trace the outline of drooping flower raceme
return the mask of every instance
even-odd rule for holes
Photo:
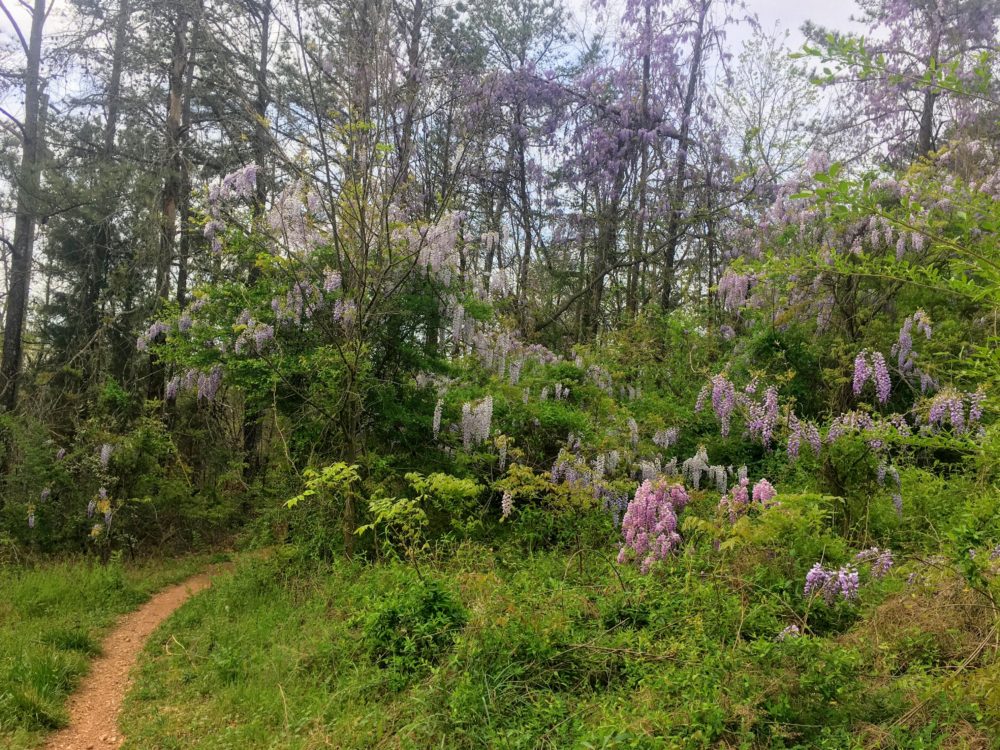
[[[675,427],[658,430],[654,435],[653,440],[654,444],[661,448],[666,449],[677,442],[679,434],[679,430]]]
[[[677,516],[690,499],[681,484],[667,484],[665,480],[646,481],[639,486],[622,519],[622,530],[624,541],[618,556],[618,561],[624,564],[630,557],[639,562],[641,572],[647,573],[653,563],[666,557],[680,546],[681,538],[677,531]]]
[[[819,430],[814,424],[799,420],[794,414],[790,412],[788,421],[787,454],[789,458],[794,460],[798,458],[803,439],[809,444],[816,456],[820,455],[822,444]]]
[[[797,638],[801,636],[800,628],[795,624],[787,625],[776,637],[776,640],[780,642],[789,639]]]
[[[729,432],[732,413],[737,403],[737,397],[734,385],[722,373],[713,377],[709,383],[704,386],[699,394],[695,408],[696,412],[701,410],[709,394],[711,394],[712,407],[720,424],[720,431],[723,436],[728,436]]]
[[[432,428],[433,436],[435,440],[439,437],[443,407],[443,399],[439,398],[436,403],[433,415]]]
[[[510,492],[504,492],[501,501],[501,518],[506,519],[510,516],[513,510],[513,498]]]
[[[855,396],[859,396],[872,373],[867,360],[867,352],[863,351],[856,355],[854,363],[853,388],[853,392]]]
[[[462,421],[463,447],[467,450],[488,440],[490,434],[492,422],[493,401],[491,396],[487,396],[477,404],[467,403],[463,404]]]
[[[891,393],[891,382],[886,362],[884,357],[881,352],[875,351],[872,356],[872,366],[877,400],[884,405],[888,400]]]
[[[853,566],[847,565],[838,569],[826,568],[818,561],[807,574],[804,589],[804,595],[808,596],[818,594],[829,604],[839,597],[844,600],[852,600],[857,598],[859,590],[859,577],[858,572]]]
[[[762,506],[767,507],[772,504],[773,498],[777,495],[777,491],[767,479],[763,478],[754,485],[752,492],[752,497],[753,501],[761,503]]]
[[[871,547],[856,554],[855,561],[859,563],[871,563],[871,574],[873,578],[878,579],[884,578],[893,566],[894,563],[893,554],[890,549],[881,549],[878,547]]]

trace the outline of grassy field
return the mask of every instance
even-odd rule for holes
[[[87,561],[49,562],[35,566],[9,566],[0,570],[0,747],[17,750],[35,747],[47,732],[60,726],[65,722],[64,701],[85,672],[92,657],[99,653],[101,636],[119,615],[136,608],[158,589],[181,580],[201,569],[208,561],[208,556],[192,556],[178,559],[147,562],[137,566],[116,564],[103,565]]]
[[[761,566],[784,564],[776,554],[724,576],[709,572],[697,555],[678,559],[649,577],[612,566],[613,555],[552,550],[533,554],[514,544],[493,548],[467,543],[416,571],[405,563],[324,565],[285,555],[242,563],[234,574],[177,612],[144,653],[139,684],[126,703],[123,727],[131,750],[254,748],[538,748],[853,747],[994,748],[1000,732],[995,646],[983,604],[949,572],[905,562],[888,579],[864,584],[860,604],[826,609],[801,603],[801,591],[761,572]],[[788,622],[803,623],[806,635],[781,638]]]

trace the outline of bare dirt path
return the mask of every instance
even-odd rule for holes
[[[129,674],[148,638],[163,621],[194,594],[210,586],[212,578],[220,570],[212,569],[158,593],[136,611],[124,616],[102,643],[102,654],[93,663],[89,672],[68,702],[69,724],[50,738],[44,746],[44,750],[99,750],[119,747],[124,740],[118,728],[118,721],[124,698],[130,685]]]

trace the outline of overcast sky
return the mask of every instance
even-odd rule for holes
[[[808,20],[830,28],[847,31],[851,29],[850,16],[855,10],[855,4],[847,0],[748,0],[747,5],[749,10],[756,13],[760,19],[762,27],[771,28],[776,22],[780,27],[791,30],[790,44],[794,47],[801,45],[802,37],[798,30],[804,22]]]
[[[807,20],[812,20],[823,25],[844,30],[848,29],[850,15],[854,8],[854,3],[849,0],[747,0],[748,9],[758,15],[764,28],[770,28],[776,23],[792,32],[790,42],[792,46],[798,46],[802,39],[797,29]],[[0,36],[10,37],[10,27],[7,19],[0,13]],[[15,1],[7,5],[21,20],[26,14]],[[585,0],[569,0],[569,6],[589,4]]]

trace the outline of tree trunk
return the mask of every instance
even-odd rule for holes
[[[651,67],[651,53],[650,48],[652,33],[651,2],[646,2],[644,24],[645,47],[643,55],[640,112],[640,127],[642,132],[639,145],[640,157],[638,191],[638,209],[636,219],[636,229],[632,246],[632,260],[628,274],[626,301],[626,309],[629,318],[634,320],[638,312],[638,288],[641,269],[641,259],[644,253],[648,179],[649,94]]]
[[[259,13],[261,35],[259,53],[254,74],[256,89],[254,109],[253,153],[258,172],[253,204],[253,223],[263,233],[261,225],[265,213],[268,187],[265,166],[270,154],[270,135],[267,128],[267,110],[271,103],[270,91],[267,84],[268,54],[272,8],[271,0],[262,0],[256,9]],[[264,410],[259,404],[248,402],[244,405],[242,432],[244,460],[244,480],[248,482],[259,474],[261,467],[260,444],[263,432],[262,425]],[[259,268],[254,264],[248,269],[248,285],[253,285],[259,277]]]
[[[419,58],[424,15],[423,0],[415,0],[414,5],[412,22],[406,48],[408,68],[404,85],[404,114],[401,129],[401,139],[399,153],[400,165],[399,163],[400,182],[404,183],[409,179],[414,139],[415,113],[417,99],[419,91]]]
[[[23,125],[21,165],[19,171],[14,233],[11,256],[10,286],[5,316],[3,349],[0,364],[0,406],[12,412],[17,402],[23,357],[23,336],[29,302],[32,259],[40,183],[40,164],[43,151],[41,126],[44,106],[40,73],[43,28],[46,16],[45,0],[34,0],[25,74],[25,117]]]
[[[661,292],[661,308],[666,312],[676,303],[672,296],[675,272],[676,252],[680,241],[682,212],[682,204],[685,198],[688,151],[690,143],[690,121],[694,106],[697,87],[701,71],[705,40],[704,27],[711,0],[701,0],[691,63],[683,107],[673,185],[671,191],[666,244],[664,250],[663,286]]]
[[[104,218],[96,229],[94,236],[91,265],[84,283],[83,298],[80,305],[82,320],[79,341],[80,348],[89,346],[97,334],[100,327],[100,295],[105,290],[112,236],[112,216],[117,190],[114,177],[112,157],[114,153],[120,107],[121,81],[125,57],[128,53],[128,34],[131,9],[130,0],[121,0],[116,21],[111,73],[106,94],[106,105],[107,111],[101,153],[101,160],[98,170],[100,186],[99,204]],[[86,372],[85,381],[92,382],[98,380],[100,368],[93,357],[84,360],[91,363]]]
[[[934,123],[934,109],[937,96],[932,87],[929,86],[924,92],[918,135],[917,157],[925,157],[930,153],[933,147]],[[933,66],[937,66],[937,59],[940,53],[941,30],[941,19],[932,19],[930,22],[933,28],[930,54],[927,64],[929,70]]]
[[[178,9],[174,24],[170,66],[168,72],[168,90],[167,109],[164,132],[165,136],[165,174],[161,202],[159,251],[155,279],[157,308],[169,299],[170,287],[170,270],[174,259],[179,207],[183,201],[184,173],[184,161],[181,142],[183,118],[188,78],[186,73],[191,62],[191,47],[188,36],[192,18],[188,8],[182,4]],[[164,368],[154,353],[150,359],[150,377],[148,385],[148,397],[154,399],[162,399],[164,391]]]
[[[523,236],[517,283],[517,304],[522,330],[526,330],[527,300],[526,298],[529,266],[531,261],[533,233],[530,200],[527,184],[526,161],[526,142],[524,134],[525,126],[523,122],[523,106],[520,102],[516,107],[515,126],[516,130],[515,143],[518,173],[517,177],[518,181],[517,185]]]

